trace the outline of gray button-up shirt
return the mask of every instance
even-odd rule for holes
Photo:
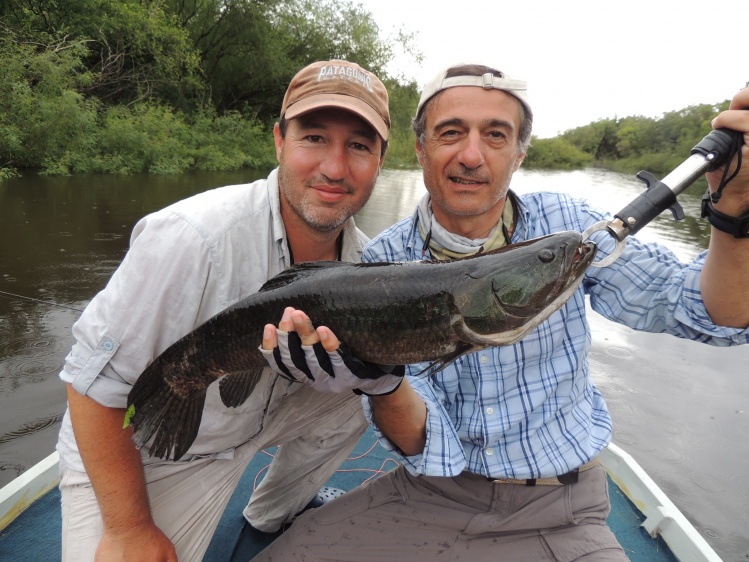
[[[211,190],[181,201],[141,219],[133,230],[130,249],[106,287],[91,302],[73,327],[75,342],[59,377],[78,391],[109,407],[125,408],[130,389],[142,371],[167,347],[225,308],[256,292],[269,279],[290,266],[285,229],[281,218],[277,174],[275,169],[266,180]],[[260,432],[264,415],[285,395],[297,389],[272,375],[267,368],[251,397],[238,408],[227,408],[220,400],[217,383],[209,388],[199,433],[188,454],[231,454],[231,449]],[[84,470],[66,411],[57,447],[63,463],[76,470]],[[342,255],[343,261],[358,262],[367,239],[350,218],[344,227]]]

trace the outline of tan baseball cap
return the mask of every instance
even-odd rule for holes
[[[314,62],[298,72],[292,80],[286,92],[281,109],[281,117],[291,119],[322,107],[337,107],[351,112],[359,116],[372,126],[383,140],[389,139],[390,121],[387,90],[378,77],[354,63],[340,60]]]
[[[504,91],[519,99],[528,114],[532,116],[532,112],[527,92],[527,85],[525,81],[513,79],[499,71],[487,72],[477,75],[467,73],[470,68],[478,65],[454,65],[443,70],[429,82],[425,86],[420,97],[416,112],[418,117],[424,105],[433,97],[440,92],[451,87],[466,86],[474,86],[486,89],[495,89]]]

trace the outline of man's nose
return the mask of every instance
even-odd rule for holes
[[[483,164],[484,160],[483,154],[481,148],[480,132],[473,131],[468,134],[464,140],[459,156],[460,163],[469,168],[477,168]]]
[[[327,147],[319,170],[327,177],[332,180],[340,180],[345,179],[348,168],[347,154],[346,147],[341,143],[333,143]]]

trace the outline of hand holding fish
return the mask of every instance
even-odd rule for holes
[[[401,384],[405,366],[384,367],[355,358],[329,328],[322,326],[315,329],[310,319],[303,311],[287,306],[277,328],[271,324],[265,325],[260,350],[273,371],[287,379],[305,384],[319,391],[337,393],[353,390],[369,395],[379,395],[391,393]]]

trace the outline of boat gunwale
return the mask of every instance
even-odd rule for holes
[[[675,505],[632,456],[616,445],[612,443],[601,452],[600,458],[610,478],[643,515],[645,519],[641,525],[653,538],[660,536],[680,562],[723,562],[720,557]]]
[[[0,531],[2,531],[38,499],[43,496],[60,483],[59,465],[59,453],[55,451],[44,459],[36,464],[6,485],[0,491]]]
[[[632,456],[612,442],[600,455],[601,461],[611,479],[634,506],[645,518],[641,525],[654,538],[660,536],[680,562],[723,562],[707,542]],[[0,491],[0,532],[9,525],[38,499],[59,484],[59,454],[54,452],[5,486]]]

